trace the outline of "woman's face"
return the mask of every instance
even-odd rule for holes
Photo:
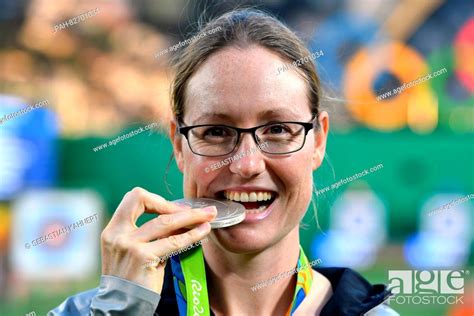
[[[249,253],[261,250],[274,244],[296,229],[310,203],[312,188],[312,171],[319,167],[324,156],[328,123],[327,113],[323,112],[319,119],[322,128],[318,131],[314,129],[308,133],[304,147],[299,151],[285,155],[270,155],[257,150],[252,134],[243,134],[235,151],[227,156],[219,157],[203,157],[192,153],[185,138],[175,133],[176,125],[172,122],[171,131],[177,164],[184,176],[184,193],[186,197],[233,198],[238,194],[240,201],[246,195],[256,197],[272,196],[270,202],[243,203],[247,208],[245,221],[229,228],[213,230],[210,237],[221,246],[230,251],[240,253]],[[304,80],[293,70],[287,71],[279,75],[277,69],[287,62],[271,51],[259,46],[253,46],[243,49],[228,47],[212,55],[197,71],[190,79],[186,90],[184,123],[188,126],[203,124],[223,124],[243,128],[248,128],[276,121],[290,121],[309,122],[312,117],[308,96],[308,87]],[[244,151],[248,154],[216,170],[210,169],[211,165]]]

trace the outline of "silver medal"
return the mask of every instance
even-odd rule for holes
[[[208,206],[215,206],[217,210],[217,215],[214,221],[211,222],[211,228],[222,228],[232,226],[237,224],[241,222],[245,219],[245,208],[242,204],[230,201],[217,200],[208,198],[188,198],[172,201],[179,204],[188,206],[192,208],[204,208]]]

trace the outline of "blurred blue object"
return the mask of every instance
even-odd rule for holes
[[[379,27],[375,21],[368,20],[367,17],[357,16],[353,14],[344,12],[338,12],[322,22],[316,29],[312,39],[309,44],[311,52],[322,49],[324,53],[324,58],[320,58],[316,61],[319,74],[322,82],[336,91],[340,91],[341,87],[341,82],[346,63],[357,50],[366,44],[374,42],[376,33]]]
[[[322,265],[327,266],[346,266],[359,269],[366,269],[371,267],[375,262],[378,250],[385,244],[387,233],[386,207],[380,198],[373,192],[369,189],[349,189],[335,202],[331,215],[330,231],[328,235],[318,237],[312,244],[312,257],[322,259]]]
[[[425,56],[429,55],[434,51],[446,47],[451,47],[455,36],[458,30],[474,13],[474,1],[456,0],[451,0],[449,1],[445,1],[443,5],[418,28],[408,42],[409,45],[415,48]]]
[[[57,171],[57,160],[56,143],[58,135],[58,127],[56,114],[46,105],[4,121],[0,125],[0,180],[0,200],[8,200],[21,190],[30,187],[48,187],[55,183]],[[0,95],[0,118],[18,111],[27,106],[23,100],[14,96]]]
[[[469,256],[471,242],[473,238],[473,221],[472,212],[473,208],[470,200],[445,209],[439,208],[465,196],[461,194],[453,194],[441,193],[433,196],[425,202],[420,213],[420,229],[418,233],[413,235],[407,239],[404,249],[405,258],[412,267],[419,269],[456,268],[462,267],[467,264]]]
[[[101,228],[101,221],[103,221],[103,202],[96,192],[85,190],[51,190],[30,190],[18,196],[13,205],[12,224],[10,243],[11,254],[10,259],[11,271],[20,275],[22,279],[50,281],[70,279],[84,279],[96,273],[100,258],[99,243]]]
[[[2,21],[6,21],[20,18],[23,14],[23,12],[26,6],[27,2],[26,0],[0,0],[0,22]]]

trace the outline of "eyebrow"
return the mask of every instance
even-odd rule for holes
[[[278,119],[282,120],[282,119],[290,121],[293,120],[297,121],[298,120],[305,120],[299,113],[288,107],[279,107],[281,108],[270,109],[262,111],[257,114],[257,118],[261,120],[266,119]],[[233,116],[227,113],[211,112],[201,112],[198,117],[195,118],[194,123],[201,121],[213,119],[218,119],[228,121],[232,121]]]

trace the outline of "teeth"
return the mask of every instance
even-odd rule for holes
[[[260,206],[259,208],[250,210],[246,210],[246,213],[253,214],[259,213],[265,210],[266,208],[266,206]]]
[[[263,191],[255,192],[248,192],[228,191],[224,191],[224,196],[229,200],[240,202],[248,202],[267,201],[272,199],[272,192],[261,192]],[[269,205],[262,205],[255,209],[246,209],[246,214],[256,214],[264,211]]]
[[[257,200],[257,194],[255,192],[251,192],[249,195],[249,202],[256,202]]]
[[[271,199],[272,197],[272,192],[245,192],[229,191],[225,191],[224,194],[226,198],[233,201],[242,202],[249,202],[266,201]]]

